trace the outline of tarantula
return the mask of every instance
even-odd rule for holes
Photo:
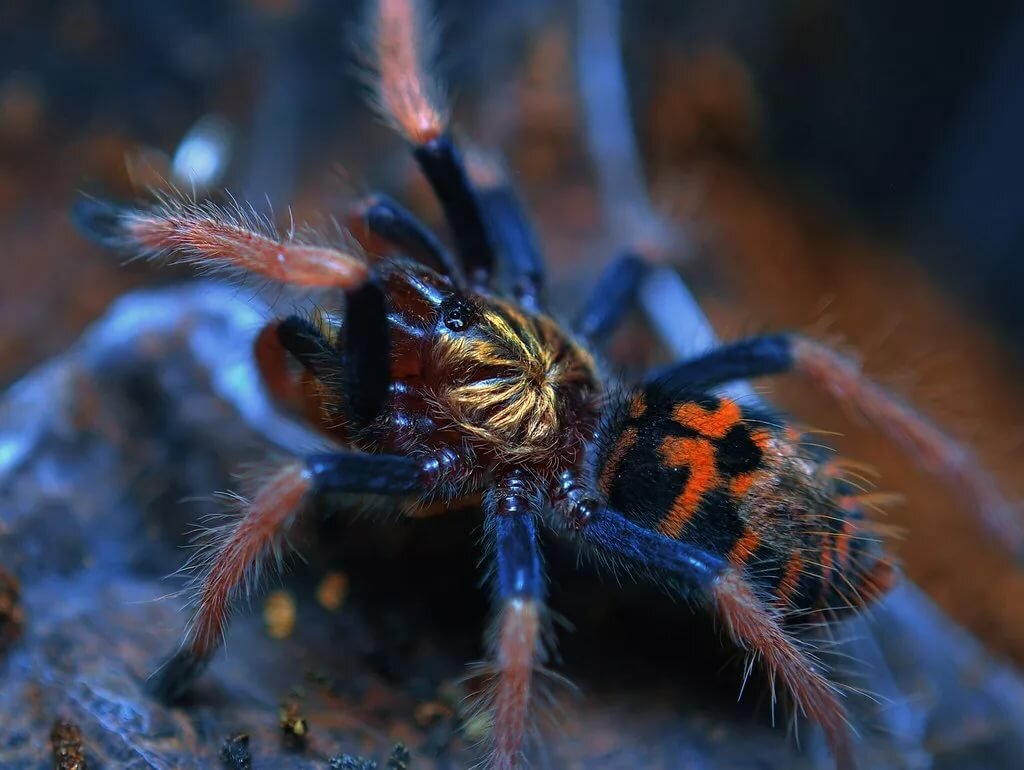
[[[627,252],[605,272],[574,323],[563,326],[545,308],[543,262],[517,199],[503,177],[468,165],[450,137],[437,86],[424,72],[430,42],[412,0],[381,0],[375,5],[374,34],[380,106],[404,137],[443,207],[455,254],[396,202],[380,196],[368,200],[360,212],[369,233],[405,254],[369,259],[357,250],[280,237],[246,217],[172,198],[154,207],[132,208],[91,200],[80,203],[79,217],[87,231],[105,243],[134,253],[172,255],[204,267],[231,267],[297,286],[342,290],[344,301],[340,314],[295,315],[269,324],[257,337],[256,354],[267,383],[279,399],[301,407],[315,426],[345,449],[295,458],[268,473],[240,516],[221,533],[199,579],[194,614],[181,646],[151,680],[156,693],[170,701],[182,696],[207,665],[225,635],[232,601],[245,591],[262,562],[279,556],[287,531],[310,498],[327,493],[396,498],[410,516],[426,505],[449,505],[481,496],[495,607],[490,768],[508,770],[521,764],[534,671],[544,662],[545,586],[537,530],[548,526],[606,564],[643,575],[714,612],[734,642],[756,658],[786,687],[800,710],[824,729],[839,767],[853,768],[853,745],[839,690],[792,627],[813,612],[856,612],[890,588],[897,574],[864,514],[865,501],[843,477],[849,465],[806,446],[799,431],[755,398],[741,403],[717,388],[732,381],[796,371],[857,408],[883,430],[904,443],[925,465],[959,485],[984,513],[1007,509],[991,481],[964,449],[895,397],[863,377],[855,363],[806,337],[784,334],[757,336],[666,367],[635,383],[613,383],[601,363],[601,347],[631,304],[649,269],[641,254]]]

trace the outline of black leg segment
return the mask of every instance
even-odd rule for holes
[[[495,550],[495,587],[498,600],[505,600],[516,597],[542,600],[544,595],[544,583],[542,565],[538,542],[536,506],[530,486],[521,472],[516,471],[502,478],[485,494],[486,528]]]
[[[518,198],[507,182],[490,187],[480,186],[478,193],[497,254],[497,263],[511,295],[527,310],[538,311],[541,306],[545,275],[543,258],[538,248],[534,233]]]
[[[366,426],[378,416],[386,400],[390,383],[390,340],[386,301],[382,286],[372,275],[369,280],[358,288],[346,293],[345,321],[343,330],[344,370],[343,392],[346,396],[346,412],[357,427]]]
[[[443,135],[424,144],[415,146],[413,151],[415,157],[441,204],[455,240],[458,253],[469,281],[473,286],[483,286],[488,284],[493,273],[495,261],[495,249],[489,235],[480,201],[468,178],[462,158],[452,141]]]
[[[381,455],[357,453],[326,453],[307,456],[304,463],[312,477],[311,494],[335,492],[392,495],[399,496],[413,494],[424,491],[424,464],[409,457],[394,455]]]
[[[123,245],[119,237],[125,208],[108,201],[84,196],[75,202],[72,209],[72,219],[77,229],[84,235],[96,243],[104,246],[117,248]]]
[[[276,333],[281,345],[304,367],[318,379],[326,383],[340,383],[345,375],[342,357],[332,346],[319,329],[306,318],[299,316],[289,316],[277,324]]]
[[[583,518],[575,514],[569,519],[577,522],[574,532],[577,540],[584,549],[597,557],[598,562],[610,565],[612,569],[621,568],[627,573],[644,575],[656,582],[668,581],[679,594],[700,599],[729,567],[726,561],[695,546],[666,537],[656,531],[638,526],[617,512],[607,507],[596,507]]]
[[[574,332],[581,337],[597,344],[604,342],[615,330],[634,303],[643,280],[649,269],[645,259],[628,252],[616,258],[605,270],[585,302],[573,325]]]
[[[669,388],[711,387],[734,381],[750,379],[787,372],[793,369],[792,336],[785,334],[774,334],[750,338],[716,348],[695,358],[679,362],[657,370],[648,378],[647,382],[662,384]]]
[[[529,514],[513,515],[492,515],[487,518],[487,526],[494,545],[494,586],[498,600],[515,598],[544,599],[544,577],[538,539],[536,516]]]
[[[465,286],[465,279],[461,266],[433,233],[411,213],[391,198],[381,195],[375,195],[366,205],[363,215],[370,232],[407,251],[409,256],[428,262],[450,278],[460,288]]]

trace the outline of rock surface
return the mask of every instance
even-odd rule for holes
[[[183,578],[169,577],[184,561],[189,529],[218,506],[210,495],[234,487],[233,472],[272,453],[315,445],[315,438],[269,405],[249,357],[251,339],[270,310],[235,289],[200,283],[188,287],[128,295],[70,350],[15,384],[0,402],[0,563],[21,582],[24,628],[0,667],[0,768],[52,768],[51,729],[62,719],[81,729],[89,768],[207,768],[221,766],[224,741],[246,732],[253,768],[328,768],[331,758],[365,756],[384,766],[396,741],[412,749],[412,769],[468,767],[478,756],[472,745],[487,726],[463,714],[464,664],[480,657],[487,610],[477,558],[478,521],[470,512],[386,527],[339,516],[303,522],[293,541],[305,560],[292,560],[277,601],[295,610],[289,622],[264,617],[264,595],[237,617],[224,652],[210,668],[190,702],[169,710],[143,693],[146,676],[181,634]],[[558,768],[752,768],[788,770],[829,766],[816,735],[801,721],[802,750],[782,727],[772,729],[766,687],[754,681],[736,705],[742,660],[721,645],[707,618],[671,603],[649,588],[624,585],[577,567],[574,554],[550,541],[551,605],[573,625],[560,627],[557,667],[579,690],[551,683],[562,714],[540,728],[544,739],[535,766]],[[1024,683],[936,611],[913,586],[903,585],[867,619],[846,623],[837,652],[853,656],[843,677],[882,701],[851,695],[865,768],[1018,769],[1024,756]],[[299,712],[308,735],[297,743],[281,733],[282,702]]]

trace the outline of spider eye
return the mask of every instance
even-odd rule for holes
[[[453,332],[464,332],[474,325],[478,316],[478,311],[473,302],[461,295],[453,295],[444,300],[441,306],[441,312],[445,326]]]

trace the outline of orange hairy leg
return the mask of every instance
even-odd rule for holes
[[[354,289],[366,281],[370,271],[363,259],[354,254],[329,246],[301,242],[290,236],[281,238],[261,217],[240,211],[224,209],[209,204],[197,205],[180,199],[168,198],[160,205],[147,209],[137,209],[94,200],[80,200],[75,213],[80,226],[100,241],[123,250],[155,257],[173,254],[178,260],[210,269],[238,269],[277,281],[305,287]]]
[[[495,563],[493,578],[494,600],[498,606],[492,642],[492,662],[486,667],[491,673],[491,690],[487,695],[493,716],[492,750],[489,767],[493,770],[513,770],[520,766],[527,733],[535,668],[543,662],[542,631],[545,585],[538,540],[537,521],[531,498],[532,490],[521,474],[512,472],[485,495],[486,527],[493,550]]]
[[[266,563],[279,561],[285,535],[308,498],[326,492],[403,496],[420,495],[446,480],[435,457],[417,461],[403,456],[352,453],[315,454],[287,463],[268,475],[251,499],[242,500],[241,515],[227,526],[209,532],[207,547],[199,551],[192,564],[199,572],[195,597],[195,612],[180,648],[155,674],[151,684],[153,692],[165,700],[174,701],[186,694],[222,642],[229,621],[232,602],[240,595],[249,593]]]
[[[206,656],[220,643],[226,626],[231,597],[248,582],[254,580],[259,563],[272,552],[278,539],[300,507],[310,489],[311,475],[301,464],[289,464],[275,472],[260,488],[254,497],[244,505],[242,516],[224,536],[223,542],[217,547],[196,598],[197,610],[187,637],[187,644],[196,655]]]
[[[446,129],[446,116],[439,104],[439,84],[428,76],[425,69],[433,56],[435,43],[426,26],[427,21],[419,4],[410,0],[378,0],[371,20],[373,43],[378,74],[378,96],[382,112],[393,119],[404,136],[415,144],[424,144],[438,138]]]
[[[376,82],[379,106],[383,115],[392,122],[412,145],[413,154],[442,207],[453,237],[462,268],[455,280],[461,285],[461,272],[472,286],[481,287],[490,283],[497,258],[494,227],[479,192],[470,182],[461,153],[447,134],[447,116],[440,106],[439,85],[426,74],[436,44],[420,4],[411,0],[379,0],[373,7],[371,19],[372,38],[377,74]]]
[[[494,691],[493,770],[513,770],[517,765],[526,739],[533,675],[540,642],[541,609],[536,601],[516,598],[506,602],[498,622],[497,640],[495,646],[495,666],[499,675]]]
[[[839,770],[855,769],[849,724],[836,687],[823,674],[814,660],[782,627],[777,616],[758,597],[739,572],[730,570],[721,576],[711,591],[718,614],[734,641],[753,655],[760,657],[767,667],[769,676],[778,678],[792,696],[799,710],[823,728]]]
[[[768,674],[782,683],[804,714],[822,727],[840,770],[855,769],[849,723],[837,689],[828,679],[823,669],[781,625],[782,616],[780,610],[766,603],[728,558],[721,558],[689,543],[668,538],[658,532],[635,524],[621,514],[586,497],[585,488],[568,478],[563,484],[556,504],[586,551],[599,553],[599,562],[627,573],[645,575],[682,595],[710,605],[736,643],[766,664]]]
[[[252,499],[243,503],[241,517],[222,531],[211,531],[211,541],[195,560],[202,571],[195,597],[195,612],[180,649],[155,673],[151,685],[155,693],[167,700],[176,700],[183,696],[222,642],[229,620],[232,600],[240,593],[246,593],[268,556],[280,557],[277,551],[280,538],[311,489],[312,475],[302,464],[292,463],[278,469],[261,486]]]
[[[925,469],[949,483],[972,505],[986,528],[1017,555],[1024,555],[1024,528],[1021,523],[1019,510],[999,492],[999,486],[967,447],[947,434],[909,405],[865,376],[857,362],[813,340],[794,336],[791,340],[792,368],[844,405],[848,405],[886,435],[904,447],[908,454]]]

